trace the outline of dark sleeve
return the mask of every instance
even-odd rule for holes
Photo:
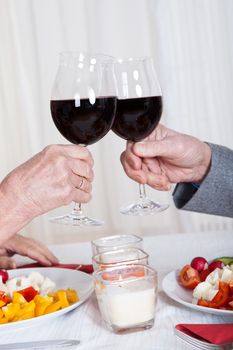
[[[229,217],[233,217],[233,151],[228,148],[208,143],[212,150],[211,168],[208,174],[197,190],[191,183],[181,183],[177,185],[173,193],[173,199],[176,207],[180,209],[217,215]]]

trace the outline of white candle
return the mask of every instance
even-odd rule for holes
[[[120,328],[121,327],[128,327],[139,324],[138,325],[151,320],[154,318],[156,295],[155,294],[155,288],[149,288],[137,290],[133,291],[129,289],[122,286],[107,286],[105,290],[100,294],[97,295],[98,300],[102,315],[106,322]]]
[[[107,269],[94,271],[95,283],[95,289],[98,302],[102,317],[107,327],[117,333],[120,332],[143,329],[147,329],[153,326],[157,293],[157,272],[148,266],[140,264],[124,265]]]

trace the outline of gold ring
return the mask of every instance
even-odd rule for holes
[[[78,189],[81,189],[83,185],[84,181],[84,178],[82,176],[80,184],[78,187]]]

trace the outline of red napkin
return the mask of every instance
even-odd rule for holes
[[[93,271],[93,265],[75,264],[56,264],[48,267],[57,268],[65,268],[70,269],[77,270],[88,273],[92,273]],[[45,266],[44,266],[39,263],[29,263],[31,264],[27,264],[16,267],[19,268],[28,268],[43,267],[47,267]]]
[[[206,341],[212,344],[220,345],[233,342],[233,324],[179,324],[175,326],[175,328],[184,333],[194,338],[201,340]]]

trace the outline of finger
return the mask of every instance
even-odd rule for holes
[[[16,253],[23,256],[26,256],[41,263],[42,264],[47,266],[51,266],[53,264],[57,264],[58,260],[52,252],[42,243],[36,240],[31,238],[18,235],[17,235],[14,240],[12,240],[10,249]],[[12,244],[13,241],[13,246]]]
[[[92,190],[92,184],[83,177],[77,175],[71,174],[70,179],[74,187],[85,192],[90,193]]]
[[[8,252],[7,251],[4,247],[1,247],[0,250],[0,256],[7,256]]]
[[[6,256],[2,256],[1,258],[0,256],[0,268],[3,269],[15,269],[16,267],[17,266],[15,261],[11,258]]]
[[[56,264],[58,263],[54,261],[52,262],[46,255],[45,257],[44,252],[40,251],[40,249],[33,249],[31,247],[29,251],[29,249],[23,254],[21,255],[24,255],[40,263],[41,265],[46,266],[53,266],[51,265]]]
[[[86,203],[90,201],[92,197],[91,193],[88,193],[83,191],[79,189],[75,189],[72,194],[72,201],[76,202],[77,203]]]
[[[160,174],[156,174],[149,172],[147,175],[147,184],[151,187],[157,190],[166,191],[170,190],[171,188],[171,184],[166,177],[166,176]]]
[[[137,156],[130,150],[127,150],[122,153],[120,159],[123,166],[125,164],[123,163],[128,163],[129,166],[136,170],[137,170],[141,169],[142,159]]]
[[[62,149],[63,153],[70,157],[77,159],[80,159],[89,163],[89,165],[93,166],[94,162],[93,158],[90,152],[86,147],[77,145],[57,145],[60,146]]]
[[[128,176],[129,177],[135,181],[141,184],[145,184],[146,182],[146,176],[145,172],[141,169],[139,170],[135,170],[130,167],[126,162],[123,166],[124,170]]]
[[[156,159],[158,158],[147,158],[143,159],[143,164],[145,164],[148,170],[149,171],[155,174],[161,174],[161,168],[158,160]]]
[[[37,240],[30,238],[27,237],[27,239],[30,239],[32,249],[33,247],[34,249],[34,250],[38,251],[39,255],[40,253],[42,258],[42,256],[46,259],[44,260],[48,260],[53,264],[58,264],[59,262],[58,258],[54,255],[52,251],[43,243]]]
[[[70,167],[74,174],[84,177],[91,181],[93,181],[94,175],[92,168],[88,163],[82,160],[76,160],[71,158],[71,159],[68,160],[68,163]]]
[[[133,147],[133,151],[137,156],[142,157],[154,157],[161,156],[168,157],[177,156],[177,147],[174,147],[174,144],[168,140],[160,140],[162,141],[144,142],[135,143]]]

